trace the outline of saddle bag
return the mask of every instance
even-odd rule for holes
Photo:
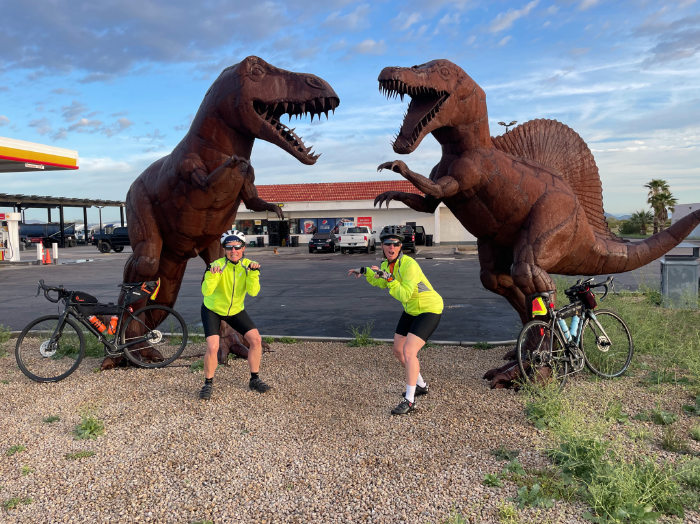
[[[87,293],[79,291],[72,291],[70,298],[70,303],[76,307],[80,313],[86,316],[97,315],[117,315],[121,312],[120,308],[112,303],[104,304],[99,303],[97,298]]]
[[[148,281],[133,285],[125,291],[124,297],[122,305],[130,305],[146,298],[151,298],[151,300],[155,299],[158,293],[160,286],[160,278],[156,281]]]

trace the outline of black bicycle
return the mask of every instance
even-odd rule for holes
[[[26,326],[18,338],[15,351],[17,363],[22,372],[31,379],[38,382],[57,382],[67,377],[77,369],[85,355],[86,347],[85,333],[94,335],[103,346],[106,355],[114,357],[124,356],[139,367],[158,368],[166,366],[178,358],[187,344],[188,333],[186,324],[182,317],[173,309],[160,305],[148,305],[135,311],[132,305],[145,299],[155,299],[160,287],[160,280],[145,282],[120,284],[124,296],[119,304],[99,303],[95,297],[83,292],[66,290],[63,286],[55,287],[46,286],[41,279],[36,296],[43,290],[47,300],[56,303],[62,300],[65,306],[61,314],[40,317]]]
[[[609,310],[595,310],[597,304],[593,290],[600,287],[606,288],[601,300],[605,299],[615,277],[610,276],[605,282],[594,284],[592,277],[584,281],[579,280],[571,287],[565,291],[569,304],[555,311],[551,298],[554,290],[532,295],[532,314],[545,316],[548,321],[536,320],[530,321],[521,329],[516,346],[519,367],[522,376],[528,381],[542,381],[551,378],[560,382],[562,388],[569,375],[581,371],[585,366],[593,373],[604,378],[613,378],[622,375],[629,367],[634,351],[632,338],[628,327],[616,312]],[[571,317],[571,327],[565,322]]]

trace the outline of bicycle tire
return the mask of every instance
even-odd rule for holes
[[[529,383],[535,383],[535,375],[542,377],[548,376],[560,381],[559,388],[563,388],[567,380],[569,371],[569,364],[565,357],[565,347],[558,332],[552,333],[551,327],[548,323],[537,320],[529,321],[521,330],[516,345],[516,349],[519,369],[522,377]],[[544,350],[549,352],[549,348],[542,345],[554,335],[558,347],[553,348],[552,353],[557,353],[557,360],[558,364],[555,368],[542,361],[533,367],[532,354]],[[542,374],[537,370],[545,368],[552,370]]]
[[[52,358],[59,354],[60,349],[43,349],[52,355],[44,355],[41,348],[48,340],[41,343],[36,348],[36,342],[27,343],[30,347],[24,347],[25,339],[29,339],[32,335],[39,336],[47,331],[43,329],[32,331],[32,328],[43,323],[56,322],[57,324],[60,320],[60,315],[49,315],[36,319],[26,326],[19,336],[17,342],[15,350],[16,362],[21,371],[29,378],[37,382],[44,383],[57,382],[63,380],[75,371],[79,366],[85,355],[85,339],[83,334],[76,322],[69,318],[65,319],[64,325],[61,331],[61,336],[65,336],[64,331],[66,323],[76,332],[79,344],[78,353],[72,366],[66,371],[54,376],[42,376],[38,375],[36,370],[41,363],[48,364],[47,359],[51,359],[55,361],[60,360],[64,357],[72,358],[68,355],[75,353],[63,353],[63,355],[57,358]],[[30,350],[33,348],[42,358],[30,363],[30,358],[23,357],[24,349]],[[59,366],[53,366],[54,369]],[[31,367],[33,371],[29,371]]]
[[[600,335],[596,333],[597,327],[594,323],[592,325],[590,318],[586,317],[581,331],[580,346],[583,352],[586,367],[593,373],[603,378],[614,378],[623,374],[629,367],[634,351],[632,337],[628,327],[618,314],[610,310],[597,310],[594,314],[611,340],[606,342],[600,339]],[[617,340],[624,335],[627,339],[627,345],[611,355],[620,355],[618,360],[614,356],[605,359],[607,368],[602,370],[603,355],[609,355],[612,340]],[[594,342],[589,335],[587,344],[586,332],[593,332],[596,347],[598,351],[591,347]],[[607,347],[605,350],[600,347]]]
[[[187,326],[183,318],[175,310],[161,305],[150,305],[136,311],[126,318],[119,336],[119,344],[125,344],[127,339],[127,332],[131,324],[138,319],[139,324],[133,329],[144,331],[148,323],[154,323],[157,328],[169,317],[177,321],[170,328],[169,335],[154,328],[150,328],[157,340],[153,342],[147,341],[124,349],[124,355],[133,363],[140,367],[147,368],[162,368],[174,362],[182,353],[187,343],[188,335]],[[155,348],[161,355],[164,360],[147,362],[142,357],[141,352]],[[167,356],[161,354],[167,349]]]

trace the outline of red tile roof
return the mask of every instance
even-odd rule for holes
[[[421,191],[417,189],[408,180],[389,180],[385,181],[354,182],[303,184],[257,185],[258,195],[265,201],[274,203],[293,202],[337,201],[360,200],[373,200],[378,195],[387,191],[396,191],[424,195]]]

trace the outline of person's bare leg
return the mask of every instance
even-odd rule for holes
[[[420,364],[417,355],[420,349],[425,345],[425,341],[413,334],[409,333],[403,346],[404,351],[404,355],[406,385],[415,387],[420,373]]]
[[[404,344],[406,340],[406,337],[398,334],[394,334],[393,355],[397,358],[405,369],[404,352]]]
[[[218,363],[217,355],[218,353],[220,339],[219,335],[206,336],[207,348],[203,361],[204,361],[204,373],[206,379],[210,379],[214,376]]]
[[[262,352],[262,340],[258,330],[256,329],[251,329],[243,337],[249,342],[248,361],[251,373],[258,373],[259,370]]]

